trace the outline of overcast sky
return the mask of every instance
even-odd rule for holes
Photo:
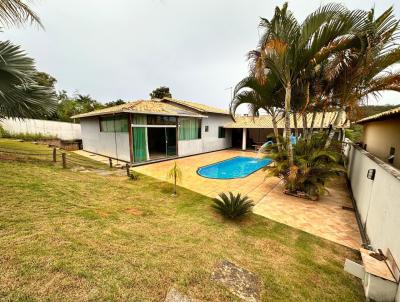
[[[262,0],[117,0],[110,1],[100,0],[37,0],[32,6],[40,16],[45,27],[44,31],[30,27],[6,29],[0,35],[20,45],[36,60],[38,69],[49,73],[57,79],[57,89],[65,89],[71,94],[77,91],[82,94],[89,94],[101,102],[105,102],[120,99],[126,100],[147,99],[149,94],[154,88],[163,85],[170,87],[173,97],[200,102],[222,108],[227,108],[230,100],[230,88],[247,75],[248,67],[245,54],[256,46],[258,39],[258,25],[260,16],[270,18],[276,5],[282,5],[284,1]],[[351,9],[357,8],[368,9],[374,6],[378,14],[391,5],[395,7],[396,17],[400,19],[400,0],[380,0],[375,2],[367,0],[341,1]],[[320,5],[320,1],[306,0],[289,1],[289,7],[300,21]],[[391,103],[400,105],[400,93],[385,93],[379,101],[380,104]]]

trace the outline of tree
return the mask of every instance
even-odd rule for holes
[[[168,98],[172,98],[169,87],[163,86],[160,87],[155,89],[150,93],[150,94],[151,99],[161,99],[166,97]]]
[[[35,80],[40,86],[47,87],[53,89],[55,89],[55,85],[57,81],[54,77],[44,72],[37,72],[35,76]]]
[[[172,179],[174,182],[174,191],[173,196],[176,196],[177,194],[177,182],[182,180],[182,173],[178,166],[177,166],[176,162],[174,162],[174,166],[168,171],[167,175],[167,179]]]
[[[292,102],[293,86],[301,84],[306,88],[305,93],[309,97],[309,86],[308,78],[314,67],[328,57],[330,53],[339,47],[333,43],[337,38],[346,33],[354,24],[354,16],[349,15],[347,11],[343,6],[336,4],[331,4],[323,6],[307,17],[302,24],[299,24],[293,15],[288,9],[287,2],[281,8],[277,7],[274,15],[271,21],[262,18],[260,26],[264,28],[264,33],[260,39],[258,49],[250,52],[251,65],[253,69],[253,73],[261,83],[265,81],[265,70],[271,70],[281,82],[285,92],[285,101],[284,105],[285,117],[285,138],[290,166],[294,164],[293,149],[290,139],[290,116],[293,105]]]
[[[105,107],[112,107],[114,106],[126,104],[126,102],[121,99],[119,99],[115,101],[112,101],[105,103]]]
[[[277,123],[281,116],[283,104],[283,92],[281,83],[272,72],[268,72],[265,80],[262,84],[252,75],[245,78],[236,85],[233,98],[230,105],[230,111],[233,118],[238,107],[243,104],[247,104],[250,112],[252,116],[258,116],[260,109],[264,110],[271,115],[274,132],[274,135],[278,144],[279,151],[281,146]]]
[[[370,96],[379,97],[381,91],[387,90],[391,90],[400,92],[400,72],[393,69],[394,65],[400,62],[400,48],[398,45],[398,39],[400,32],[399,20],[395,19],[392,6],[375,19],[375,12],[373,9],[368,12],[362,20],[361,27],[348,42],[353,47],[344,49],[333,55],[326,69],[326,79],[332,84],[331,93],[334,101],[340,109],[340,114],[346,112],[350,115],[359,108],[359,106],[367,101]],[[331,132],[330,133],[326,143],[326,148],[330,145],[340,118],[338,117]]]
[[[13,45],[10,41],[0,41],[0,118],[8,117],[19,118],[43,118],[50,115],[54,112],[56,105],[54,87],[44,86],[36,81],[42,76],[36,70],[33,59],[29,58],[17,45]],[[21,0],[0,0],[0,22],[1,26],[20,26],[26,23],[36,24],[42,27],[39,17]]]
[[[39,17],[32,9],[21,0],[0,0],[0,21],[1,25],[6,26],[21,26],[25,24],[25,23],[36,24],[43,27]]]
[[[56,105],[56,99],[54,89],[50,87],[43,86],[37,83],[36,79],[38,74],[35,68],[33,59],[26,56],[25,52],[21,50],[19,46],[14,45],[8,41],[0,41],[0,73],[0,118],[4,117],[23,118],[42,118],[50,115],[55,111]]]
[[[74,121],[71,116],[105,108],[105,106],[94,99],[88,95],[83,95],[79,94],[69,97],[65,91],[60,91],[58,97],[59,101],[55,115],[51,118],[54,120],[58,120],[68,122]]]

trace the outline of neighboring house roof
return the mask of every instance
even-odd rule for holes
[[[171,98],[163,98],[162,101],[165,101],[173,103],[193,109],[201,113],[215,113],[219,114],[230,115],[229,111],[221,109],[206,105],[198,103],[187,101],[182,100],[178,100]]]
[[[380,113],[364,118],[356,122],[361,124],[367,122],[375,121],[378,120],[382,120],[387,118],[391,118],[400,117],[400,107],[398,107],[393,109]]]
[[[129,113],[152,114],[163,115],[176,116],[199,117],[207,117],[193,110],[183,108],[180,106],[176,106],[170,103],[164,102],[159,101],[161,100],[139,100],[137,101],[131,102],[124,104],[102,109],[78,115],[72,116],[72,118],[79,118],[95,116],[107,115],[119,113]]]
[[[235,120],[225,126],[225,128],[273,128],[272,117],[269,115],[262,115],[257,117],[249,116],[236,116]],[[330,124],[333,124],[336,118],[337,112],[326,112],[324,120],[323,128],[328,128]],[[314,126],[315,130],[316,129],[320,128],[323,114],[322,112],[318,112],[315,117]],[[348,128],[350,125],[349,121],[346,121],[346,117],[343,115],[342,119],[339,123],[339,127],[344,128]],[[285,128],[284,122],[285,122],[282,116],[277,119],[277,126],[281,129]],[[297,126],[299,129],[303,127],[302,119],[300,115],[298,115],[297,120]],[[311,123],[312,117],[312,113],[308,113],[307,118],[309,128]],[[291,128],[294,128],[293,116],[291,116]]]

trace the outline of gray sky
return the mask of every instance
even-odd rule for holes
[[[169,86],[174,98],[196,101],[222,108],[227,108],[230,98],[230,88],[247,75],[248,67],[245,54],[256,46],[258,39],[258,25],[260,16],[270,18],[276,5],[282,5],[284,1],[264,0],[117,0],[110,1],[100,0],[39,0],[32,6],[40,16],[45,27],[45,31],[30,27],[6,29],[1,35],[20,45],[36,60],[38,69],[49,73],[57,79],[57,89],[65,89],[71,94],[76,91],[82,94],[89,94],[101,102],[105,102],[121,98],[125,100],[147,99],[150,91],[161,85]],[[378,14],[391,5],[395,6],[396,17],[400,19],[400,0],[380,0],[375,2],[368,0],[341,1],[351,9],[357,8],[368,9],[374,6]],[[298,0],[289,2],[289,7],[300,21],[325,1]],[[400,93],[385,93],[379,101],[380,104],[391,103],[400,105]]]

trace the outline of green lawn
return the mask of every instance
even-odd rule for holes
[[[238,224],[223,221],[210,207],[211,199],[185,189],[179,189],[177,198],[171,196],[172,188],[170,184],[143,176],[137,182],[121,176],[101,176],[96,174],[75,172],[47,162],[20,162],[0,160],[0,301],[162,301],[169,287],[174,286],[191,297],[206,301],[238,301],[225,288],[213,282],[209,277],[213,269],[220,261],[227,259],[256,273],[263,282],[262,301],[363,301],[363,291],[359,281],[343,271],[344,258],[358,259],[357,253],[349,249],[281,224],[253,215]],[[48,149],[43,146],[12,142],[13,147]],[[0,139],[0,149],[9,142]]]

